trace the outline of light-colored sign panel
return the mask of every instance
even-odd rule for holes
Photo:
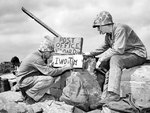
[[[83,55],[57,55],[53,56],[53,66],[56,67],[62,67],[68,64],[74,64],[73,67],[76,68],[82,68],[83,64]]]
[[[56,53],[67,54],[81,54],[82,52],[83,38],[79,37],[81,38],[77,37],[55,37],[54,40],[54,48]]]

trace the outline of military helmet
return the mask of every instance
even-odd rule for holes
[[[106,11],[103,11],[99,13],[94,21],[93,28],[105,25],[113,24],[113,20],[111,14],[110,13]]]
[[[40,48],[39,46],[39,51],[43,52],[47,51],[52,52],[50,51],[54,51],[54,44],[53,39],[50,38],[52,37],[47,36],[43,37],[45,38],[41,43]]]

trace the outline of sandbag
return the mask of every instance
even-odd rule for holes
[[[73,105],[83,110],[88,111],[91,105],[92,105],[98,102],[99,100],[100,102],[101,96],[101,89],[96,79],[96,75],[95,77],[92,75],[86,70],[80,70],[80,71],[78,70],[77,72],[73,72],[72,71],[71,76],[69,76],[66,80],[66,87],[64,87],[62,95],[60,98],[60,101],[64,101],[68,104]]]

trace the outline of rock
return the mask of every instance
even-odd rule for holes
[[[49,92],[48,93],[53,95],[57,98],[59,98],[62,94],[63,89],[66,85],[66,80],[71,74],[71,72],[70,71],[66,71],[64,74],[57,78],[57,79],[53,85],[51,87]],[[96,77],[94,73],[94,68],[96,64],[96,60],[93,58],[88,58],[84,64],[83,63],[83,68],[87,70],[91,75],[91,76]],[[79,72],[77,71],[81,72],[82,69],[74,69],[74,71]]]
[[[7,96],[5,92],[5,96],[6,96],[5,98],[3,94],[3,97],[1,94],[0,97],[0,113],[27,113],[27,108],[25,104],[19,104],[14,101],[16,99],[11,99],[9,98],[11,97],[7,98],[8,94]],[[11,94],[9,93],[8,93],[9,95]],[[11,96],[13,96],[12,94]]]
[[[86,113],[101,113],[101,110],[99,109],[95,109],[97,110],[93,110]]]
[[[120,94],[121,96],[125,96],[126,94],[130,93],[132,94],[134,99],[135,99],[135,103],[137,106],[146,107],[150,106],[150,65],[146,64],[144,65],[138,66],[128,69],[126,69],[123,71],[121,85],[121,90]]]
[[[2,92],[7,91],[11,89],[10,84],[8,80],[9,79],[2,79],[0,76],[0,92]]]
[[[87,70],[78,70],[77,72],[73,71],[71,74],[71,76],[67,78],[66,83],[66,87],[64,87],[62,95],[60,98],[60,101],[63,101],[71,105],[74,105],[79,108],[85,111],[88,111],[90,107],[94,104],[95,104],[101,100],[101,89],[97,81],[95,76],[90,74]]]
[[[14,102],[9,102],[5,104],[4,110],[8,111],[6,112],[9,113],[27,113],[28,110],[27,110],[26,106],[19,104],[18,104]]]
[[[46,93],[53,95],[56,99],[60,97],[62,95],[62,91],[66,84],[66,78],[70,76],[71,75],[70,71],[66,71],[66,72],[62,74],[64,75],[59,76],[55,82],[50,88],[50,90]]]
[[[43,111],[42,107],[40,103],[34,103],[36,104],[28,105],[27,104],[28,112],[29,113],[43,113]]]
[[[88,113],[84,111],[76,107],[75,106],[73,113]]]
[[[6,101],[13,102],[23,101],[23,100],[22,96],[20,92],[8,91],[0,93],[0,98],[2,98],[6,100]]]
[[[68,105],[63,102],[53,101],[55,100],[49,100],[51,101],[37,103],[35,106],[40,106],[38,107],[41,108],[42,108],[43,112],[41,113],[73,113],[74,107],[75,106]],[[34,106],[34,109],[32,104],[31,106],[34,110],[35,107]]]
[[[122,113],[120,112],[114,111],[110,109],[107,107],[103,107],[101,112],[99,113]]]

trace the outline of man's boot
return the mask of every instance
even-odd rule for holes
[[[106,104],[112,101],[119,101],[120,100],[120,96],[117,94],[113,92],[111,92],[109,91],[106,97],[106,98],[103,99],[99,102],[103,105]]]
[[[91,109],[95,109],[100,108],[105,104],[106,104],[112,101],[119,101],[120,100],[120,96],[117,94],[113,92],[110,92],[110,90],[107,94],[106,98],[103,99],[96,104],[92,106],[91,107],[90,105]]]

